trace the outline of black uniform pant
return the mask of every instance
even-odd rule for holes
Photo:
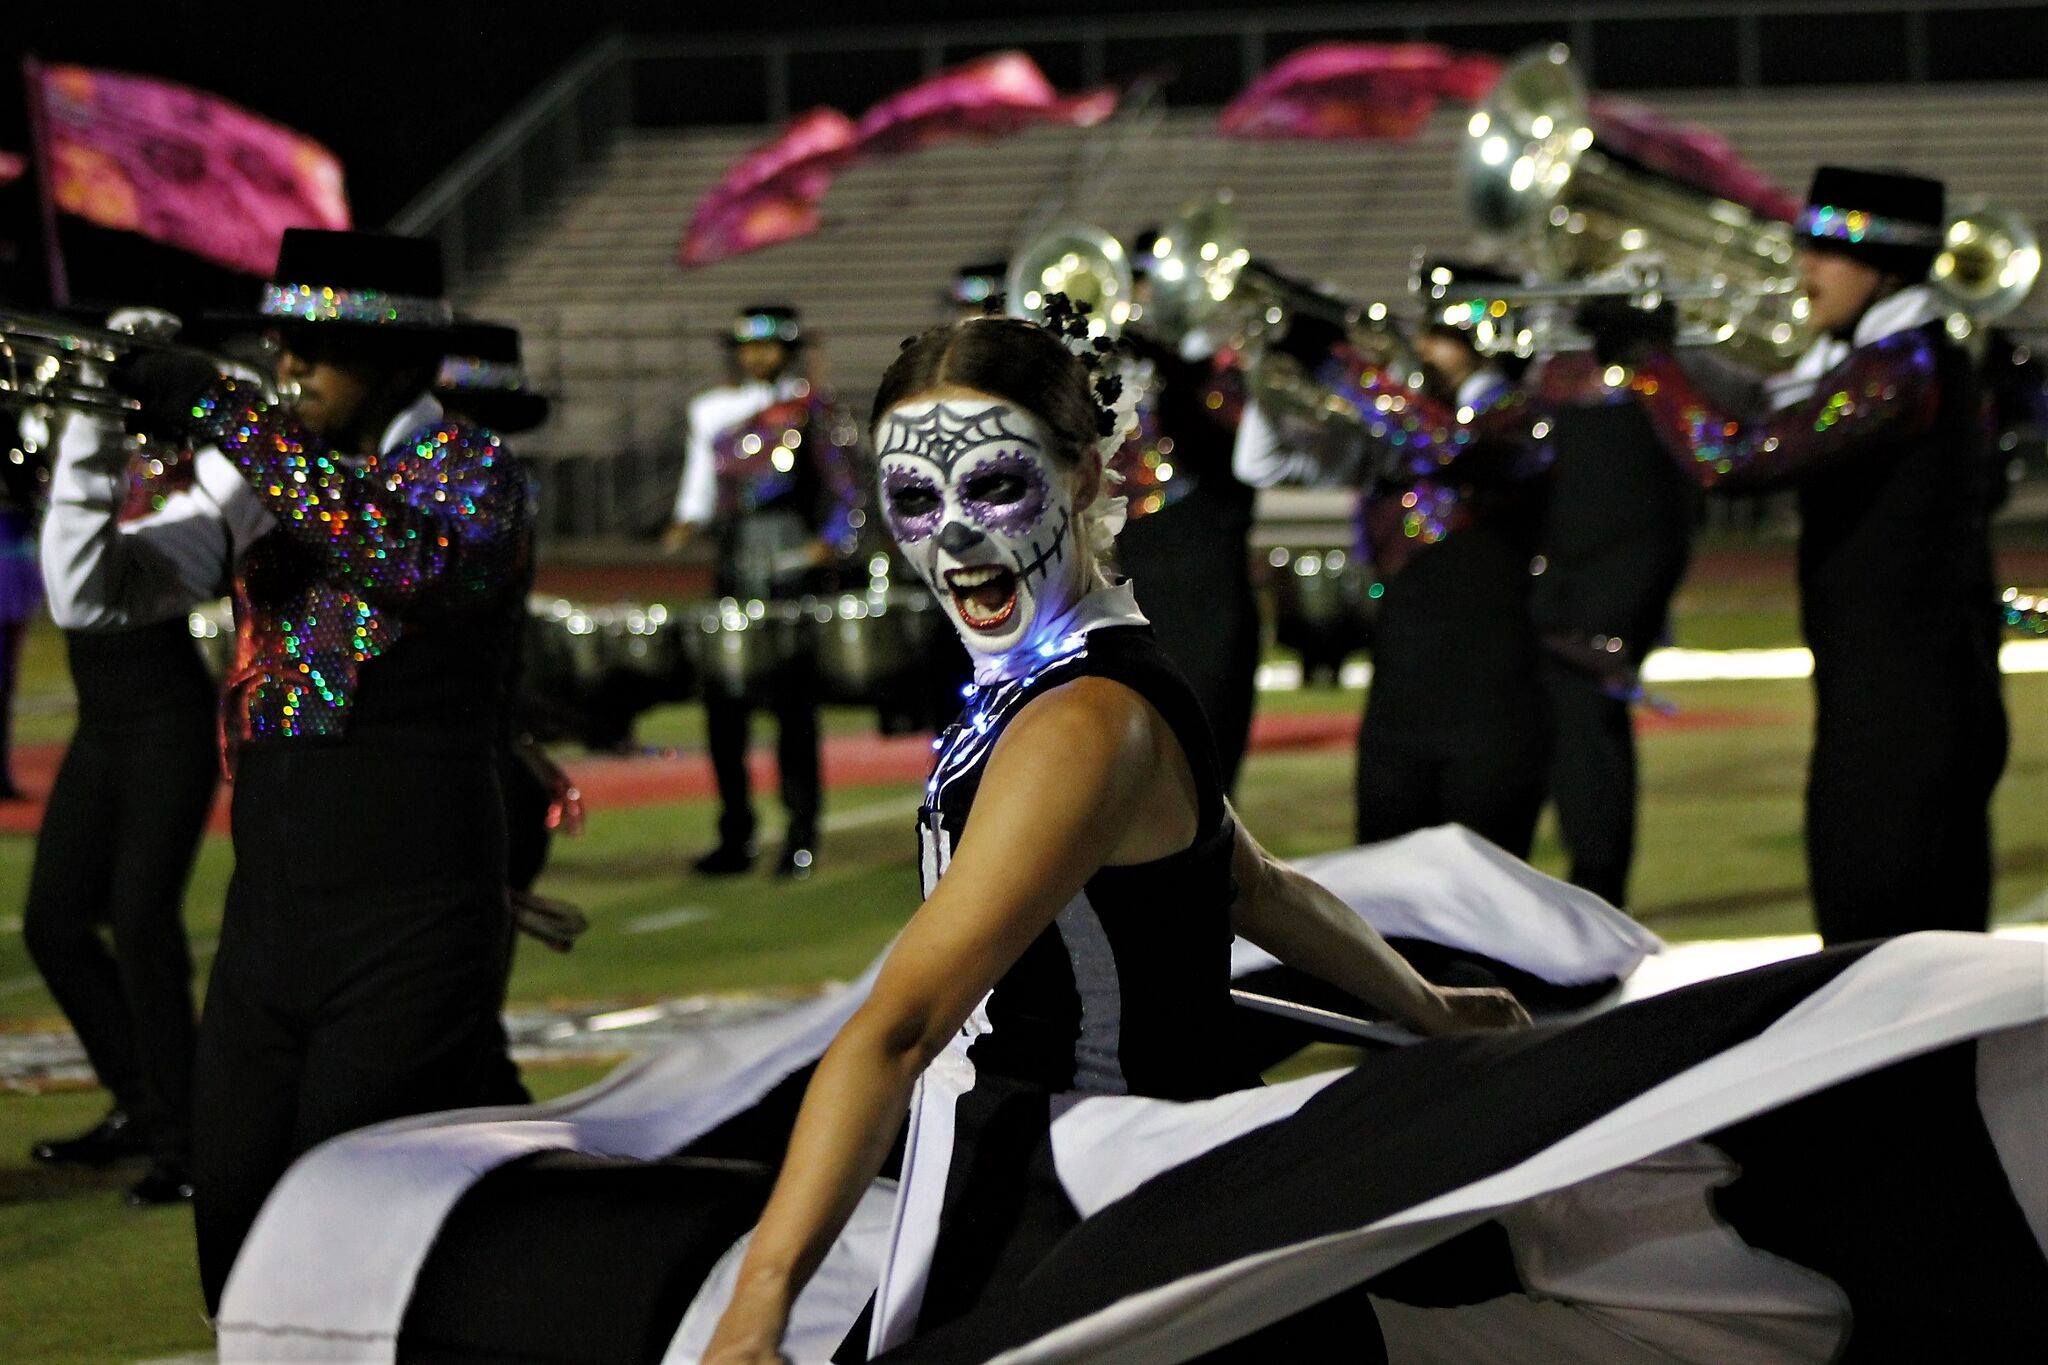
[[[2007,756],[2007,725],[1995,670],[1958,668],[1959,657],[1931,672],[1904,666],[1904,648],[1894,639],[1888,648],[1849,658],[1824,653],[1816,663],[1816,731],[1806,796],[1807,858],[1816,922],[1825,943],[1836,944],[1930,929],[1984,931],[1989,925],[1993,871],[1989,803]]]
[[[181,913],[187,884],[217,783],[218,765],[211,698],[201,691],[194,704],[106,726],[87,715],[61,763],[37,840],[23,920],[24,944],[116,1106],[130,1113],[159,1159],[182,1165],[189,1150],[195,1029],[190,956]]]
[[[1569,861],[1568,880],[1617,906],[1626,906],[1637,824],[1638,766],[1630,703],[1605,691],[1588,672],[1549,656],[1539,666],[1551,731],[1550,796]]]
[[[1443,823],[1459,823],[1518,857],[1527,858],[1545,793],[1540,730],[1508,737],[1501,743],[1477,742],[1453,751],[1423,736],[1378,732],[1362,726],[1358,740],[1356,778],[1356,833],[1359,843],[1379,842]]]
[[[420,744],[277,742],[243,748],[233,789],[236,867],[202,1021],[195,1098],[194,1182],[200,1271],[209,1309],[217,1307],[231,1266],[266,1197],[296,1157],[330,1137],[383,1120],[484,1102],[503,1035],[499,1024],[512,926],[505,901],[506,834],[491,748],[433,752]]]
[[[787,814],[791,841],[808,842],[816,837],[821,801],[819,709],[815,669],[807,660],[779,670],[759,695],[736,697],[710,690],[706,697],[707,742],[721,803],[719,830],[722,842],[744,843],[752,840],[756,824],[746,760],[753,712],[765,708],[774,715],[777,727],[777,764],[781,799]]]

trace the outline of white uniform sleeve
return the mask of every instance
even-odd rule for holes
[[[209,452],[214,468],[201,456],[194,487],[169,495],[161,509],[125,526],[117,523],[128,452],[117,423],[74,411],[59,428],[48,510],[38,548],[52,618],[65,629],[116,629],[164,621],[221,594],[237,550],[268,528],[269,519],[239,476],[218,452]]]
[[[1276,424],[1262,412],[1256,401],[1247,401],[1238,427],[1233,452],[1233,469],[1238,479],[1252,487],[1265,488],[1284,484],[1305,485],[1332,483],[1331,470],[1326,462],[1307,451],[1290,449]]]
[[[689,405],[685,463],[672,516],[673,522],[701,525],[713,520],[716,510],[716,458],[712,446],[719,432],[701,397]]]

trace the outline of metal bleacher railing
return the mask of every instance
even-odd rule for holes
[[[576,57],[394,219],[394,229],[439,237],[459,298],[521,323],[540,382],[572,400],[524,447],[537,454],[553,536],[582,539],[649,527],[673,487],[682,401],[718,364],[708,338],[734,301],[819,278],[814,316],[826,323],[839,376],[855,388],[929,308],[933,282],[960,257],[997,253],[1055,196],[1123,231],[1202,178],[1237,185],[1246,201],[1286,200],[1286,215],[1254,213],[1258,245],[1349,288],[1384,288],[1365,233],[1401,235],[1401,248],[1453,231],[1448,125],[1409,149],[1333,164],[1329,149],[1266,147],[1246,158],[1200,134],[1197,114],[1120,120],[1086,140],[1037,133],[1005,145],[1005,192],[970,214],[948,212],[945,196],[906,190],[905,172],[856,170],[835,188],[821,237],[680,278],[668,261],[690,201],[733,154],[793,110],[827,102],[852,111],[923,74],[995,48],[1024,47],[1061,87],[1152,80],[1181,111],[1219,104],[1270,61],[1309,42],[1339,38],[1418,39],[1505,52],[1539,41],[1567,39],[1597,88],[1634,91],[1734,132],[1745,153],[1805,165],[1825,148],[1803,144],[1788,158],[1780,105],[1803,83],[1783,58],[1801,23],[1819,22],[1838,40],[1855,24],[1876,25],[1882,62],[1860,76],[1923,109],[1887,141],[1881,112],[1850,89],[1798,91],[1899,164],[1947,158],[1960,20],[1953,9],[1902,0],[1635,0],[1486,6],[1446,3],[1281,7],[916,27],[883,26],[713,39],[609,35]],[[1987,71],[2024,81],[1985,104],[2022,159],[2045,145],[2022,116],[2041,111],[2040,71]],[[1116,140],[1128,170],[1112,193],[1091,192],[1078,168]],[[2048,6],[1978,0],[1968,12],[1995,23],[2043,24]],[[974,176],[974,150],[938,150],[917,158],[933,181]],[[1645,33],[1718,54],[1713,63],[1644,56]],[[2048,216],[2048,182],[2031,205],[2036,218]],[[1144,148],[1125,146],[1139,122],[1149,126]]]

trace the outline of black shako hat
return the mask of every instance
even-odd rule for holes
[[[501,433],[511,434],[535,428],[547,420],[551,406],[549,398],[529,388],[522,362],[520,336],[516,328],[496,323],[466,322],[451,343],[433,386],[434,395],[445,404]]]
[[[736,346],[752,341],[774,341],[793,348],[802,344],[804,338],[800,316],[795,308],[784,305],[752,305],[740,309],[736,314],[727,337],[728,345]]]
[[[219,324],[280,330],[287,335],[318,329],[323,335],[338,331],[412,339],[452,336],[457,330],[453,309],[445,294],[440,247],[429,239],[368,232],[289,228],[283,232],[276,269],[264,286],[256,312],[210,315]]]
[[[1928,273],[1944,245],[1947,218],[1944,186],[1940,181],[1908,174],[1824,165],[1815,171],[1806,207],[1796,224],[1804,246],[1849,256],[1890,274],[1916,281]]]
[[[947,295],[949,301],[963,307],[980,307],[991,310],[1000,309],[1009,266],[1003,261],[985,261],[959,267]]]

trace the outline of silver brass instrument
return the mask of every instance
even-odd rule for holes
[[[1420,366],[1386,304],[1354,302],[1291,277],[1254,257],[1247,248],[1225,193],[1190,204],[1161,231],[1151,289],[1140,323],[1176,337],[1201,329],[1245,352],[1248,387],[1264,412],[1317,426],[1356,425],[1361,419],[1353,407],[1316,382],[1307,363],[1281,346],[1295,320],[1312,319],[1326,325],[1359,351],[1375,357],[1409,381],[1419,383]]]
[[[77,323],[67,319],[0,310],[0,407],[71,410],[121,417],[139,410],[139,404],[99,384],[92,371],[143,349],[195,355],[225,372],[256,380],[271,398],[290,396],[271,376],[257,373],[245,361],[145,331],[128,331]]]
[[[1128,255],[1121,243],[1106,231],[1085,223],[1061,223],[1049,228],[1013,255],[1006,282],[1006,306],[1010,315],[1044,323],[1047,298],[1057,292],[1089,308],[1090,334],[1114,338],[1132,315],[1133,278]]]
[[[1543,280],[1572,281],[1605,274],[1649,253],[1662,262],[1656,294],[1675,303],[1686,339],[1719,342],[1738,358],[1760,368],[1777,369],[1809,344],[1805,301],[1798,287],[1793,228],[1714,194],[1611,155],[1599,145],[1590,123],[1587,94],[1566,47],[1560,44],[1527,52],[1510,63],[1494,92],[1470,118],[1460,174],[1468,213],[1479,227],[1506,238]],[[1564,286],[1543,301],[1555,304],[1591,296],[1588,290]],[[1485,288],[1477,294],[1489,300],[1506,296]]]
[[[2024,301],[2041,275],[2041,252],[2038,237],[2024,218],[2013,209],[1978,198],[1961,202],[1946,227],[1944,248],[1929,274],[1932,286],[1967,324],[1960,328],[1952,321],[1950,330],[1966,336],[1969,325],[1984,325],[2008,315]]]

